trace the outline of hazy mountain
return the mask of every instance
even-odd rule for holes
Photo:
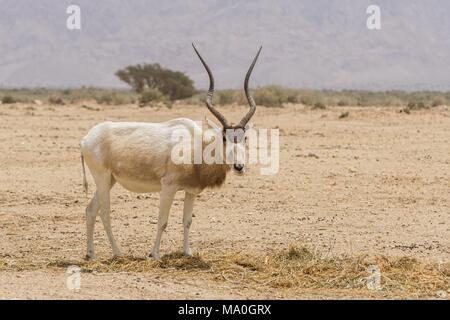
[[[172,0],[168,1],[140,0],[123,1],[57,0],[0,0],[0,86],[52,86],[63,87],[87,85],[111,87],[123,86],[114,75],[115,71],[126,65],[143,62],[158,62],[165,66],[184,71],[195,80],[197,87],[207,86],[207,78],[190,45],[194,41],[211,66],[217,79],[217,87],[241,87],[245,71],[261,43],[264,48],[253,78],[253,85],[278,84],[296,87],[382,89],[450,89],[450,18],[450,2],[439,0],[327,0],[306,1],[294,0],[230,0],[200,1]],[[366,6],[375,3],[381,7],[382,30],[372,31],[366,28]],[[81,6],[81,31],[71,31],[66,28],[66,8],[70,3]]]

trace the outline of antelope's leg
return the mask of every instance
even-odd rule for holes
[[[103,175],[100,183],[97,183],[98,190],[97,190],[99,198],[100,204],[100,216],[106,233],[112,248],[113,254],[115,256],[121,256],[122,252],[113,235],[110,218],[110,191],[112,187],[115,183],[115,179],[108,173],[107,175]]]
[[[173,187],[163,185],[160,194],[160,203],[158,223],[157,229],[157,233],[153,249],[150,255],[155,259],[160,259],[160,255],[159,253],[161,238],[163,232],[167,226],[168,218],[170,210],[176,191]]]
[[[97,192],[96,192],[86,209],[86,214],[87,236],[87,249],[86,260],[95,259],[94,245],[94,241],[93,237],[96,218],[100,207],[100,205]]]
[[[184,255],[188,256],[192,255],[189,242],[189,232],[192,221],[192,217],[193,207],[196,195],[189,193],[186,190],[185,195],[183,213],[184,238],[183,245],[183,249]]]

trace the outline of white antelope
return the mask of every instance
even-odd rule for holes
[[[171,206],[176,192],[181,190],[185,191],[183,214],[184,238],[183,251],[185,255],[190,256],[189,234],[195,197],[206,187],[217,187],[222,185],[231,166],[240,175],[244,172],[243,156],[236,155],[232,163],[223,159],[221,163],[207,164],[175,164],[171,159],[171,152],[175,143],[171,137],[175,130],[188,130],[192,136],[195,130],[204,131],[192,119],[179,118],[161,123],[117,122],[104,122],[94,126],[80,142],[83,173],[83,185],[87,193],[87,183],[84,162],[88,166],[97,188],[94,196],[86,208],[87,232],[87,259],[95,258],[93,236],[96,215],[100,215],[114,255],[119,256],[122,252],[113,235],[110,219],[110,191],[116,181],[129,191],[141,193],[160,192],[160,204],[156,238],[151,255],[154,259],[159,259],[160,242],[162,234],[166,227]],[[194,49],[208,73],[210,84],[206,100],[206,106],[221,123],[222,127],[214,126],[225,149],[224,141],[232,144],[237,153],[245,152],[245,139],[229,139],[229,132],[237,130],[244,131],[248,128],[247,124],[256,111],[256,105],[249,92],[248,83],[252,71],[262,48],[260,48],[246,75],[244,89],[250,108],[248,112],[237,125],[230,125],[226,119],[212,104],[212,98],[214,91],[214,80],[211,71],[193,44]]]

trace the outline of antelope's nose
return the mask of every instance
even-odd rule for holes
[[[234,169],[239,172],[241,172],[243,170],[244,166],[243,164],[234,164]]]

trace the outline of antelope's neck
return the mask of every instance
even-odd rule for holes
[[[207,164],[203,163],[194,165],[195,167],[195,173],[199,184],[202,189],[206,188],[210,188],[219,187],[225,182],[227,173],[231,170],[228,164]]]

